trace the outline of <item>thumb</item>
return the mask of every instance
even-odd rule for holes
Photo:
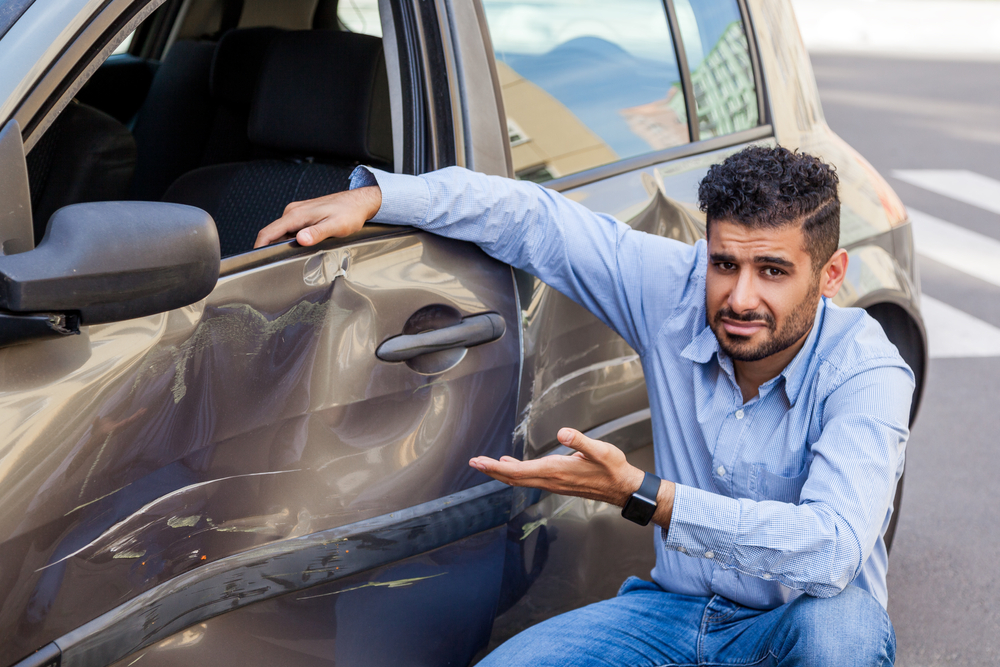
[[[578,430],[566,427],[561,429],[557,434],[557,438],[561,444],[575,450],[588,458],[593,458],[598,451],[602,443],[586,436]]]

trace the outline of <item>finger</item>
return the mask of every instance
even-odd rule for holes
[[[265,246],[280,240],[285,237],[290,237],[305,226],[312,223],[297,210],[288,212],[279,219],[274,221],[259,231],[254,246],[256,248]]]
[[[308,227],[299,230],[296,234],[296,239],[302,246],[310,246],[332,237],[344,237],[359,231],[363,225],[364,221],[347,219],[341,215],[333,217],[328,217]]]
[[[473,463],[474,460],[469,462],[471,466],[495,479],[511,486],[516,486],[538,488],[553,491],[562,490],[562,485],[549,478],[522,476],[511,476],[488,466],[481,467]]]
[[[557,434],[557,438],[561,444],[575,450],[579,453],[588,458],[593,458],[598,456],[606,450],[607,444],[597,440],[591,439],[575,429],[566,427],[561,429]]]
[[[491,475],[497,474],[512,479],[545,478],[551,477],[559,473],[561,466],[551,459],[564,458],[562,457],[548,457],[538,460],[520,461],[511,457],[503,457],[508,460],[496,460],[489,457],[481,456],[470,460],[470,466]]]

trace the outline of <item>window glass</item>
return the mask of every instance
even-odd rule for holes
[[[685,107],[674,51],[663,2],[653,0],[483,0],[494,48],[506,113],[515,173],[520,178],[541,182],[644,153],[689,142]]]
[[[135,34],[134,31],[125,38],[113,52],[112,55],[116,55],[120,54],[127,53]]]
[[[758,123],[758,106],[749,48],[736,0],[675,0],[678,22],[691,74],[701,140],[756,127]]]
[[[340,0],[337,6],[337,12],[338,20],[345,29],[351,32],[366,34],[382,38],[382,32],[378,4],[378,0]]]

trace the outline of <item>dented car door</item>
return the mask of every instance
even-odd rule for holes
[[[0,348],[0,368],[6,380],[0,396],[0,418],[9,435],[0,473],[0,588],[6,592],[0,610],[0,664],[8,664],[55,640],[66,664],[108,664],[201,621],[264,599],[286,600],[285,621],[331,642],[338,638],[336,605],[360,622],[394,579],[407,579],[424,597],[462,597],[422,629],[448,628],[481,643],[487,637],[502,574],[503,528],[510,506],[507,491],[467,465],[470,456],[511,454],[520,358],[519,322],[511,270],[470,245],[403,230],[373,228],[364,239],[315,251],[284,246],[287,255],[260,265],[260,253],[225,259],[219,284],[208,298],[185,308],[136,320],[86,327],[79,336]],[[392,338],[455,327],[484,314],[506,330],[400,362],[379,359],[379,346]],[[392,628],[392,614],[354,629],[338,643],[337,655],[370,649],[374,636]],[[446,561],[421,560],[418,576],[391,577],[385,568],[451,543]],[[337,586],[366,588],[356,594],[323,596]],[[258,659],[282,660],[281,649],[272,647]],[[345,577],[364,571],[365,581],[348,586]],[[329,615],[316,617],[315,604],[332,605]],[[240,638],[220,631],[229,647]]]

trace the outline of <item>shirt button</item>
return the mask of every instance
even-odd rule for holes
[[[705,558],[711,559],[714,558],[714,552],[710,550],[704,553]]]
[[[678,549],[678,551],[682,553],[686,553],[687,551],[685,547],[683,546],[679,546]]]
[[[768,573],[764,573],[762,576],[762,578],[766,580],[770,580],[771,579],[771,575]]]
[[[716,471],[719,476],[721,477],[725,476],[726,472],[726,470],[723,466],[719,466]]]
[[[741,420],[744,416],[744,412],[741,408],[735,412],[736,419]]]

